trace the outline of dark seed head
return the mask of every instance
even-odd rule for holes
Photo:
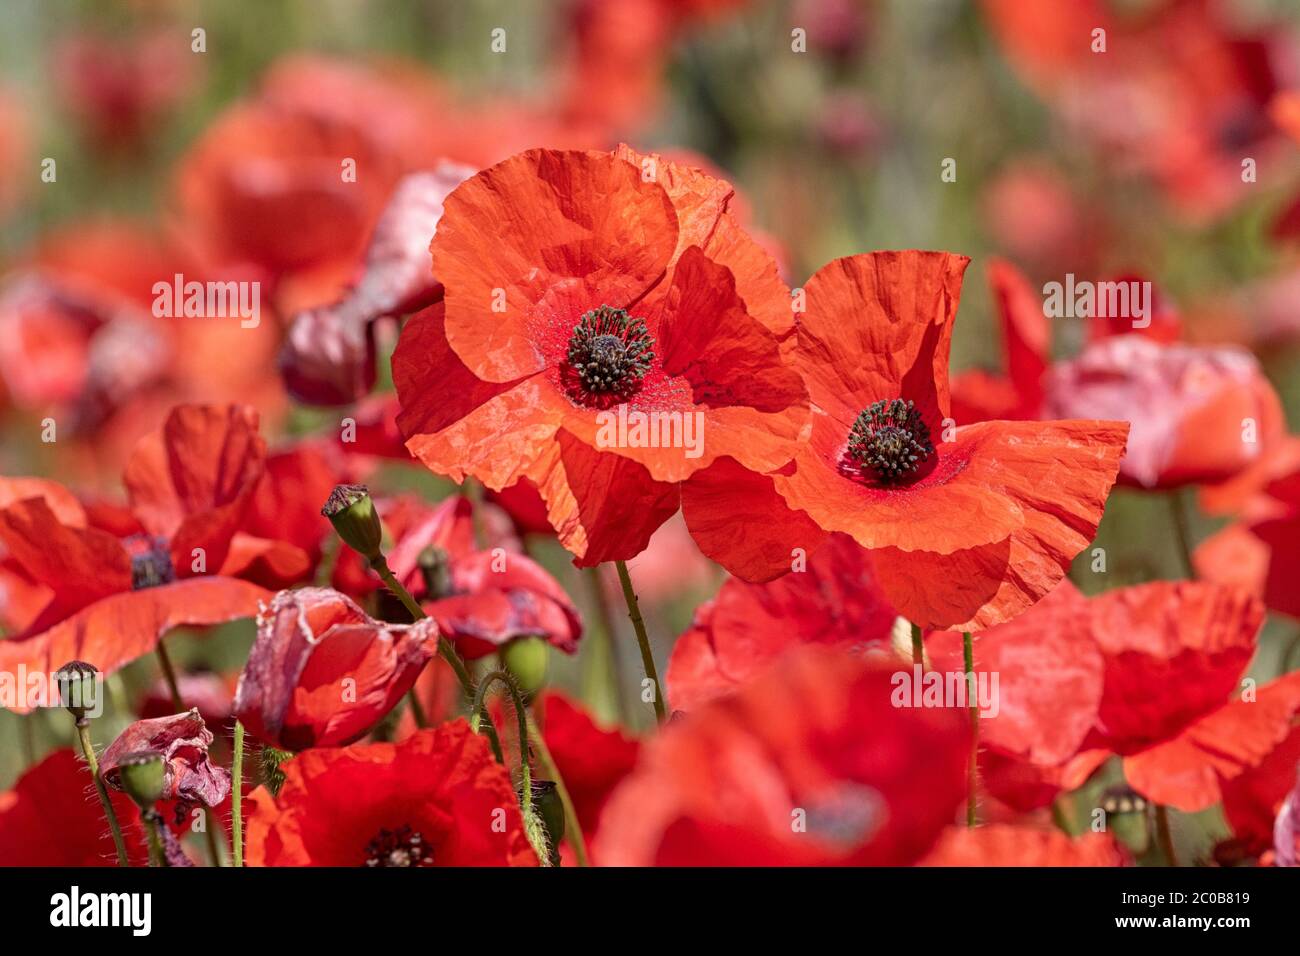
[[[406,824],[395,830],[381,829],[374,839],[367,844],[365,866],[370,867],[425,867],[433,865],[433,854],[432,847],[425,843],[421,834]]]
[[[864,474],[869,474],[886,483],[898,481],[917,471],[934,452],[929,430],[912,400],[893,399],[889,401],[877,401],[859,414],[850,431],[848,453]]]
[[[131,558],[132,568],[132,586],[134,590],[139,590],[171,583],[175,581],[176,577],[168,544],[165,539],[143,534],[129,536],[124,543]]]
[[[602,396],[628,397],[640,385],[654,357],[653,341],[643,320],[632,318],[626,310],[603,305],[584,314],[574,328],[568,346],[567,361],[584,391]]]

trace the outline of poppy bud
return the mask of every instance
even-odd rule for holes
[[[328,518],[341,539],[358,553],[372,560],[379,557],[382,540],[382,525],[366,486],[354,484],[342,484],[335,487],[321,511],[322,515]]]
[[[161,755],[155,752],[139,751],[122,756],[117,765],[117,783],[143,811],[151,808],[163,795],[165,788],[165,765]]]
[[[521,637],[508,642],[500,652],[502,661],[517,680],[522,692],[526,694],[534,694],[545,682],[549,655],[546,641],[538,637]]]
[[[54,675],[59,691],[59,700],[80,724],[86,717],[87,709],[93,709],[97,698],[99,681],[97,668],[86,662],[74,660],[63,665]]]
[[[545,831],[552,858],[552,865],[559,865],[559,846],[566,832],[566,823],[563,803],[559,796],[557,784],[551,781],[532,779],[530,788],[533,811],[541,821]]]

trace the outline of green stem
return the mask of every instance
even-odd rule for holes
[[[565,813],[565,833],[573,850],[578,867],[588,867],[589,863],[585,838],[581,829],[573,802],[561,775],[541,732],[532,724],[531,742],[539,760],[549,779],[554,782]]]
[[[924,666],[924,648],[922,635],[922,631],[919,625],[912,623],[911,628],[912,650],[913,661],[914,665],[919,665]]]
[[[157,811],[147,811],[141,813],[141,819],[146,831],[150,863],[151,867],[164,867],[168,865],[160,834],[158,829],[159,825]]]
[[[1172,836],[1167,807],[1161,804],[1156,804],[1155,815],[1158,841],[1168,866],[1179,867],[1179,863]]]
[[[545,838],[540,833],[533,807],[530,759],[530,740],[528,714],[516,681],[507,670],[495,670],[488,673],[480,683],[472,706],[471,728],[475,733],[479,732],[480,723],[486,714],[486,696],[494,682],[503,685],[514,706],[518,726],[521,776],[520,802],[526,834],[542,865],[548,865],[551,857]]]
[[[241,721],[236,720],[234,731],[234,752],[232,768],[232,834],[233,866],[238,868],[243,866],[242,789],[243,783],[243,766],[245,729]]]
[[[653,703],[657,721],[662,724],[667,718],[664,697],[645,626],[625,561],[617,560],[615,563],[631,621],[635,630],[641,654],[645,675],[654,684],[654,694]]]
[[[1189,526],[1183,498],[1181,492],[1176,489],[1166,494],[1175,531],[1175,538],[1180,559],[1186,576],[1190,579],[1196,578],[1192,557],[1192,547]]]
[[[428,616],[410,593],[393,574],[383,554],[379,554],[369,562],[386,587],[406,608],[416,620],[422,620]],[[474,682],[464,662],[452,644],[445,637],[439,636],[438,652],[454,671],[465,695],[471,702],[476,698],[476,692]],[[484,729],[498,764],[504,762],[504,756],[494,724],[489,718]]]
[[[163,675],[171,696],[174,713],[184,713],[184,708],[176,674],[163,640],[159,639],[156,645],[156,653]]]
[[[971,632],[963,632],[963,648],[968,707],[972,731],[969,770],[969,779],[967,809],[967,826],[973,828],[977,823],[979,723],[979,705],[976,693],[976,681],[973,662],[973,640]]]
[[[599,621],[599,628],[585,639],[591,643],[585,650],[583,681],[584,696],[597,711],[620,722],[626,722],[628,718],[622,687],[620,658],[613,617],[599,567],[591,567],[585,574]]]
[[[428,724],[427,718],[419,699],[414,685],[407,695],[409,706],[415,723],[418,728],[423,729],[427,728]]]
[[[120,867],[127,867],[129,864],[122,832],[105,786],[101,778],[97,759],[89,731],[89,721],[83,717],[77,721],[77,730],[84,758],[92,774],[94,785],[110,828]]]

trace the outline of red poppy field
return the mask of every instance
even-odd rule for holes
[[[564,0],[558,3],[19,2],[0,14],[0,866],[31,867],[1052,867],[1264,869],[1300,866],[1300,21],[1287,0]]]

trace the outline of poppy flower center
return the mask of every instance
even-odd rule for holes
[[[132,589],[137,590],[173,583],[176,577],[167,543],[164,539],[144,534],[130,535],[124,540],[124,544],[131,558],[132,576]]]
[[[914,403],[900,399],[877,401],[861,412],[851,428],[848,445],[849,456],[856,462],[864,474],[873,474],[884,483],[899,480],[915,472],[934,452],[929,430]]]
[[[567,353],[568,363],[585,391],[599,395],[627,396],[638,386],[648,370],[654,357],[653,340],[643,319],[632,318],[626,310],[603,305],[582,315],[570,337]]]
[[[433,864],[432,848],[426,844],[418,831],[413,831],[409,825],[404,825],[395,830],[382,829],[366,846],[366,867],[427,867]]]

